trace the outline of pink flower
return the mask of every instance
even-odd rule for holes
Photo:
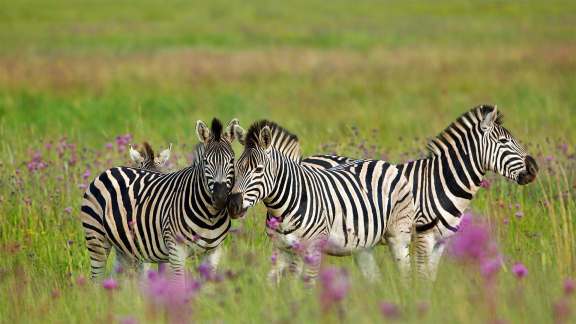
[[[66,207],[65,209],[64,207],[64,212],[67,214],[71,214],[72,210],[72,207]]]
[[[273,230],[274,230],[278,229],[280,225],[280,221],[278,218],[271,216],[266,220],[266,223],[267,227]]]
[[[514,264],[512,268],[512,271],[517,278],[520,279],[524,278],[528,273],[528,271],[527,269],[522,263],[518,262]]]
[[[347,272],[343,269],[333,267],[329,267],[321,270],[319,278],[321,291],[320,296],[320,302],[324,311],[328,310],[334,305],[343,300],[347,294],[350,286]]]
[[[116,280],[112,278],[107,278],[109,279],[105,279],[102,283],[103,288],[109,291],[112,291],[118,289],[119,286]]]
[[[48,165],[47,163],[43,161],[41,154],[39,151],[35,151],[32,155],[31,159],[28,163],[27,161],[27,166],[28,170],[32,173],[45,169]]]
[[[487,179],[483,179],[480,184],[480,188],[481,187],[485,189],[489,189],[491,185],[491,182]]]
[[[522,211],[518,211],[515,213],[515,217],[520,219],[520,217],[521,219],[524,215]]]
[[[90,169],[86,169],[82,176],[82,178],[84,181],[88,180],[91,176],[91,174]]]
[[[553,304],[553,312],[554,318],[556,323],[566,323],[570,317],[571,313],[571,310],[569,301],[565,299],[561,299]]]
[[[383,316],[388,319],[396,319],[400,317],[400,311],[397,305],[389,302],[380,302],[380,309]]]
[[[84,286],[85,285],[87,281],[85,277],[81,275],[76,278],[76,285],[80,286]]]
[[[564,281],[563,289],[564,287],[564,294],[567,296],[572,295],[576,289],[576,283],[573,279],[569,278]]]
[[[200,288],[200,283],[194,280],[185,279],[177,280],[170,279],[166,275],[153,271],[149,271],[147,280],[143,282],[143,289],[147,296],[154,306],[158,307],[164,310],[170,323],[186,323],[190,322],[191,311],[190,302]]]
[[[502,261],[500,256],[495,258],[486,260],[482,263],[481,268],[481,274],[487,279],[492,279],[500,270],[502,265]]]
[[[496,248],[491,239],[489,230],[487,225],[479,222],[473,222],[470,212],[462,215],[462,220],[456,236],[450,241],[450,246],[449,250],[452,256],[461,261],[470,261],[480,263],[487,258],[495,254],[496,254]]]
[[[130,317],[125,317],[120,320],[120,324],[138,324],[138,320],[136,318],[132,317],[128,316]]]
[[[105,148],[109,150],[113,149],[113,143],[106,143],[105,146]]]
[[[211,266],[209,264],[205,263],[201,263],[198,267],[198,271],[203,279],[206,280],[211,280],[213,277],[213,270]]]

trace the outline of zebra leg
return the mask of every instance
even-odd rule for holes
[[[111,245],[108,239],[104,236],[97,232],[87,228],[85,228],[86,232],[86,243],[90,258],[91,272],[90,276],[92,280],[96,281],[101,280],[104,276],[107,260],[111,249]]]
[[[203,261],[209,265],[214,272],[217,269],[223,254],[223,249],[221,245],[219,245],[219,246],[208,252],[209,253],[205,256]]]
[[[430,231],[425,233],[418,233],[416,237],[416,252],[417,272],[420,278],[429,280],[430,281],[435,281],[440,260],[443,254],[445,248],[445,244],[444,240],[438,240],[434,232]]]
[[[302,280],[310,286],[314,286],[320,269],[322,255],[322,251],[317,249],[312,249],[314,250],[308,252],[308,256],[309,258],[308,262],[304,262],[302,274]]]
[[[355,262],[362,274],[367,280],[371,282],[375,282],[379,280],[380,276],[380,271],[375,259],[371,250],[363,250],[355,254]]]
[[[170,237],[166,241],[169,253],[168,258],[171,272],[174,278],[180,279],[184,277],[185,271],[185,263],[188,256],[188,250],[184,245],[176,243],[175,240]]]
[[[273,264],[271,269],[268,274],[268,280],[271,284],[275,285],[279,285],[279,284],[284,273],[287,268],[291,263],[294,257],[291,253],[277,248],[274,248],[272,253],[276,254],[276,259]]]
[[[408,283],[410,275],[410,248],[411,236],[410,232],[404,233],[387,237],[387,241],[389,245],[390,251],[397,265],[404,283]]]

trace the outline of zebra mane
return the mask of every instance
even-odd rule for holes
[[[439,147],[445,140],[454,129],[458,129],[457,125],[470,124],[475,125],[479,125],[487,114],[491,112],[496,108],[492,105],[483,104],[475,107],[460,116],[438,135],[435,138],[431,139],[427,145],[427,149],[430,156],[434,155],[438,155],[440,151]],[[503,122],[503,116],[501,112],[497,110],[497,115],[495,121],[496,125],[502,126]]]
[[[211,125],[211,135],[215,141],[220,141],[222,134],[223,126],[220,120],[216,118],[213,118]]]
[[[147,141],[143,142],[143,147],[141,152],[145,155],[145,159],[148,160],[152,159],[155,157],[154,152],[151,146]]]
[[[301,157],[299,140],[297,136],[288,131],[274,122],[266,120],[261,120],[253,123],[250,127],[245,137],[245,148],[255,148],[259,147],[260,131],[267,126],[270,128],[272,136],[271,142],[271,146],[292,160],[300,162]]]

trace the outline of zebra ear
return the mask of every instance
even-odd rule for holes
[[[245,132],[243,128],[239,125],[234,125],[233,129],[234,137],[243,145],[245,145]]]
[[[238,126],[239,128],[239,123],[238,119],[234,118],[228,124],[226,128],[224,133],[224,137],[230,142],[234,142],[233,141],[235,138],[235,127]]]
[[[206,143],[210,137],[210,130],[208,126],[202,121],[198,119],[196,126],[196,131],[198,138],[201,142]]]
[[[129,152],[130,156],[131,159],[136,163],[141,163],[145,160],[144,159],[138,151],[134,149],[132,145],[130,144]]]
[[[271,146],[272,136],[270,128],[268,126],[264,126],[260,131],[259,138],[259,144],[263,149],[267,149]]]
[[[493,110],[485,114],[482,121],[481,122],[480,126],[483,131],[487,131],[493,127],[498,115],[496,106],[494,106]]]
[[[170,144],[168,148],[160,152],[158,158],[156,159],[156,163],[160,165],[163,165],[169,160],[171,152],[172,146],[172,144]]]

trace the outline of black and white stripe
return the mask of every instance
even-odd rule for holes
[[[103,274],[109,252],[114,248],[122,266],[138,265],[142,262],[169,262],[172,270],[177,275],[182,274],[185,260],[192,253],[208,253],[208,261],[215,267],[220,256],[219,244],[224,240],[230,227],[230,219],[225,207],[228,194],[233,184],[234,168],[234,153],[231,146],[235,134],[231,131],[234,126],[237,132],[242,132],[236,120],[232,120],[224,132],[221,122],[214,118],[210,130],[201,120],[197,124],[196,130],[201,142],[195,149],[193,163],[187,168],[174,172],[165,174],[147,170],[128,167],[118,167],[109,169],[100,174],[89,186],[84,195],[81,210],[81,217],[91,262],[91,277],[100,278]]]
[[[327,241],[324,252],[333,255],[343,255],[356,254],[362,271],[371,279],[376,279],[378,270],[370,252],[371,248],[385,241],[389,243],[392,253],[405,275],[409,268],[409,248],[414,210],[411,194],[407,180],[396,167],[383,161],[373,160],[353,162],[329,169],[301,164],[298,138],[270,121],[261,121],[252,125],[244,141],[245,149],[236,164],[236,179],[228,207],[231,215],[243,215],[249,207],[262,200],[267,207],[269,218],[274,216],[281,224],[270,234],[275,237],[275,245],[281,252],[283,256],[271,273],[271,278],[277,278],[294,257],[293,249],[296,244],[311,244],[316,241]],[[305,264],[306,277],[314,277],[320,264]]]

